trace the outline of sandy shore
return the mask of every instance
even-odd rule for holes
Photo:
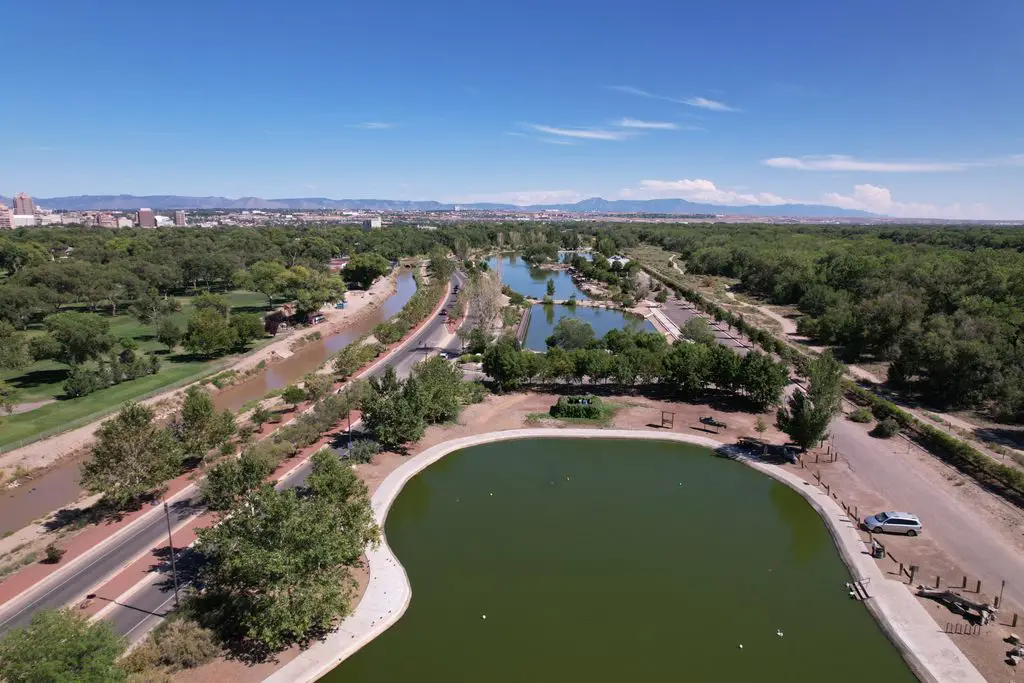
[[[12,471],[19,467],[30,470],[48,467],[73,454],[90,443],[96,430],[108,415],[82,427],[43,439],[0,455],[0,470]],[[378,279],[368,291],[350,291],[346,296],[348,303],[345,309],[336,309],[332,306],[325,306],[321,310],[327,320],[315,329],[325,336],[334,333],[357,320],[382,304],[385,299],[395,291],[397,272],[387,277]],[[231,370],[241,373],[254,368],[262,361],[267,365],[292,355],[291,345],[297,340],[315,330],[307,328],[301,328],[282,335],[262,348],[238,358],[223,368],[221,372]],[[186,390],[190,385],[163,392],[141,402],[154,410],[159,418],[167,416],[178,408]]]

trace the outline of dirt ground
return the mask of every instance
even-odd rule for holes
[[[604,399],[619,409],[606,425],[591,428],[661,429],[662,410],[674,412],[674,426],[664,430],[680,433],[704,434],[727,443],[735,442],[740,436],[758,436],[768,443],[784,444],[787,438],[772,426],[760,436],[754,429],[758,415],[739,411],[727,404],[691,404],[662,401],[640,396],[621,396]],[[526,426],[581,427],[580,423],[567,424],[544,416],[558,396],[542,393],[514,393],[501,396],[490,396],[482,403],[467,407],[457,423],[429,428],[423,439],[412,448],[409,455],[414,455],[442,442],[483,432],[516,429]],[[990,601],[1000,587],[983,585],[980,596],[975,594],[976,582],[968,576],[968,590],[961,591],[964,573],[926,534],[916,538],[890,536],[880,537],[888,552],[886,559],[880,561],[884,572],[894,580],[908,581],[906,575],[900,578],[900,561],[906,569],[912,564],[919,566],[914,584],[935,585],[936,576],[941,576],[942,586],[960,590],[968,599]],[[861,516],[892,507],[891,503],[861,485],[855,474],[843,461],[825,462],[829,457],[827,449],[804,455],[804,466],[788,466],[796,473],[817,485],[816,473],[842,503]],[[1024,610],[1007,602],[995,623],[983,628],[980,635],[951,635],[954,641],[989,681],[1000,683],[1016,681],[1014,670],[1003,662],[1008,646],[1001,640],[1009,633],[1024,629],[1024,622],[1018,630],[1006,626],[1016,610],[1024,621]],[[197,670],[175,674],[174,679],[191,683],[240,683],[259,679],[295,657],[300,650],[296,647],[281,654],[277,662],[250,666],[234,661],[220,659]],[[357,473],[372,494],[386,477],[409,456],[382,452],[369,464],[357,466]],[[940,628],[967,623],[934,601],[921,599]],[[729,425],[717,434],[706,432],[698,419],[709,414]],[[369,575],[361,568],[357,576],[362,590]],[[769,426],[775,421],[772,414],[760,415]],[[1006,515],[1005,521],[1012,524],[1012,516]]]

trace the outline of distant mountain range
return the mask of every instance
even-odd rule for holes
[[[232,209],[236,210],[269,209],[312,210],[321,209],[391,211],[444,211],[453,209],[511,211],[534,212],[546,210],[601,213],[692,214],[717,214],[772,217],[873,217],[877,214],[824,205],[800,204],[732,206],[690,202],[684,199],[608,200],[594,197],[570,204],[517,206],[510,204],[488,203],[455,204],[432,201],[414,201],[374,199],[287,198],[273,199],[246,197],[235,199],[211,196],[203,197],[168,195],[135,196],[131,195],[84,195],[35,199],[37,206],[57,210],[134,210],[146,207],[161,211],[173,210]],[[0,197],[0,201],[10,206],[10,198]]]

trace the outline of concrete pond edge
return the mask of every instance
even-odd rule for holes
[[[382,529],[390,507],[409,480],[448,454],[466,448],[501,441],[543,438],[591,438],[677,442],[707,447],[755,469],[798,492],[822,517],[835,545],[854,580],[871,580],[867,587],[872,597],[864,604],[918,678],[927,683],[984,683],[985,679],[942,630],[905,584],[887,579],[876,563],[871,559],[857,530],[858,520],[851,519],[838,503],[824,492],[781,467],[755,460],[736,448],[707,437],[650,430],[567,428],[529,428],[486,433],[455,439],[438,444],[410,458],[385,478],[370,500],[375,520]],[[411,602],[412,590],[407,574],[382,533],[381,545],[366,552],[370,578],[359,604],[337,629],[263,680],[269,683],[311,683],[332,670],[399,620]]]

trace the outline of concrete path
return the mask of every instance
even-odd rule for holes
[[[855,525],[837,503],[824,493],[783,468],[759,462],[729,449],[729,454],[796,490],[820,513],[854,579],[870,579],[871,598],[866,605],[919,678],[928,683],[984,683],[984,679],[904,585],[887,579],[879,567],[869,557]],[[367,552],[370,579],[363,597],[352,614],[342,622],[338,630],[265,679],[269,683],[305,683],[315,681],[398,621],[411,601],[411,587],[404,569],[388,545],[384,536],[380,546]],[[383,528],[388,510],[406,483],[419,472],[451,452],[489,442],[528,438],[610,438],[678,441],[717,449],[730,447],[707,437],[647,430],[546,429],[535,428],[503,431],[452,440],[435,446],[409,459],[384,480],[371,499],[375,521]]]

